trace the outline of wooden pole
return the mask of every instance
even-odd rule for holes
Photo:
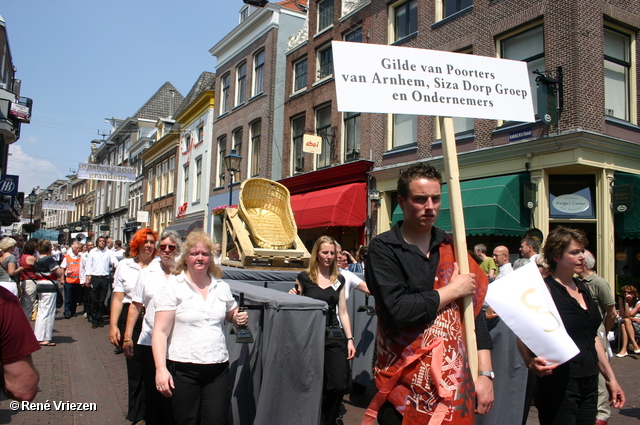
[[[455,257],[461,274],[469,273],[469,267],[464,220],[457,153],[453,121],[451,117],[439,117],[446,175],[447,179],[452,228],[454,239]],[[468,296],[462,299],[465,340],[469,364],[473,379],[476,380],[478,375],[478,357],[475,332],[475,321],[472,297]]]

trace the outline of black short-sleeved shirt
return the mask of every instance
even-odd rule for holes
[[[429,258],[416,246],[407,243],[399,230],[403,222],[401,221],[389,231],[379,235],[370,242],[365,269],[365,280],[376,301],[379,320],[388,328],[403,328],[419,325],[427,325],[436,318],[440,301],[439,293],[433,289],[438,265],[440,259],[439,250],[440,243],[450,243],[446,233],[438,228],[433,227]],[[475,321],[477,345],[478,350],[489,349],[493,347],[487,328],[484,314],[478,314]]]
[[[311,280],[307,272],[303,270],[297,277],[297,279],[303,287],[303,295],[326,302],[330,308],[333,307],[333,314],[330,319],[331,321],[330,326],[335,327],[339,327],[339,323],[336,312],[340,293],[344,288],[345,281],[342,275],[338,275],[338,282],[327,288],[323,289],[313,282]],[[333,302],[331,302],[332,296],[333,298]]]
[[[578,279],[574,279],[579,291],[583,296],[587,309],[583,309],[580,305],[568,292],[566,288],[549,275],[545,281],[568,334],[576,344],[580,351],[575,357],[557,368],[559,374],[562,369],[572,377],[583,377],[595,375],[599,373],[595,340],[598,328],[602,322],[602,317],[597,306],[594,301],[588,288]]]

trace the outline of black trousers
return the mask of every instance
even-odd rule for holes
[[[563,373],[556,374],[557,368],[552,375],[538,379],[537,387],[535,395],[540,425],[593,425],[596,421],[598,398],[598,375],[578,378],[570,377]]]
[[[174,362],[167,360],[167,366],[173,377],[175,387],[172,398],[173,417],[177,424],[194,425],[228,425],[231,399],[229,364],[228,362],[216,364],[198,364]]]
[[[157,391],[155,380],[156,369],[151,346],[139,345],[136,344],[139,352],[142,364],[142,376],[144,388],[145,406],[145,413],[144,418],[147,425],[169,425],[175,423],[173,419],[171,399],[165,397]],[[134,345],[134,353],[136,349]]]
[[[324,378],[322,406],[322,420],[324,424],[335,425],[346,388],[347,384],[347,365],[346,360],[347,354],[346,339],[335,339],[325,338]]]
[[[92,323],[103,323],[103,307],[109,287],[109,276],[92,276],[90,281],[92,289],[91,290],[90,297],[91,303],[89,311],[89,321]]]
[[[137,343],[140,333],[142,325],[143,315],[140,315],[134,327],[132,339],[134,350],[134,355],[132,359],[126,359],[127,374],[128,382],[128,412],[126,418],[133,423],[145,419],[145,389],[143,381],[143,359],[140,347]],[[123,338],[129,308],[131,304],[127,303],[123,303],[123,307],[118,322],[118,327]]]

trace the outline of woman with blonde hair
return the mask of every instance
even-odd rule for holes
[[[4,237],[0,242],[0,250],[2,253],[0,256],[0,286],[4,287],[18,297],[19,293],[16,278],[24,269],[22,267],[18,267],[18,261],[12,253],[14,251],[16,244],[16,240],[11,237]]]
[[[228,284],[220,279],[224,273],[213,261],[214,244],[208,234],[200,229],[190,233],[183,245],[182,253],[176,262],[176,269],[155,297],[155,319],[152,336],[152,348],[156,369],[156,388],[163,396],[172,398],[173,418],[179,424],[218,423],[227,425],[231,399],[230,386],[229,359],[223,327],[224,321],[243,326],[248,322],[248,313],[240,312]]]
[[[352,359],[356,353],[350,320],[348,313],[344,290],[345,280],[339,271],[337,261],[337,242],[329,236],[322,236],[315,242],[311,255],[309,268],[298,275],[296,281],[296,287],[289,292],[325,301],[329,306],[328,328],[326,332],[324,360],[324,378],[322,408],[322,424],[333,425],[337,423],[340,407],[347,383],[347,359]],[[338,314],[341,319],[338,323]]]

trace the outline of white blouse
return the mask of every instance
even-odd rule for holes
[[[146,310],[138,343],[142,345],[151,346],[152,340],[152,333],[155,316],[155,304],[152,299],[166,283],[168,279],[163,271],[158,256],[152,263],[140,273],[136,284],[130,295],[132,301],[144,304]]]
[[[127,258],[119,263],[114,277],[113,290],[114,293],[119,292],[123,292],[125,296],[122,303],[126,304],[131,303],[131,297],[130,295],[135,286],[142,268],[135,260],[134,258]]]
[[[228,361],[229,357],[223,329],[226,313],[236,308],[237,304],[227,283],[210,275],[211,283],[205,300],[194,285],[188,281],[184,272],[179,275],[171,275],[166,283],[155,297],[155,311],[175,311],[175,319],[172,331],[168,339],[167,358],[173,361],[200,364],[222,363]]]

